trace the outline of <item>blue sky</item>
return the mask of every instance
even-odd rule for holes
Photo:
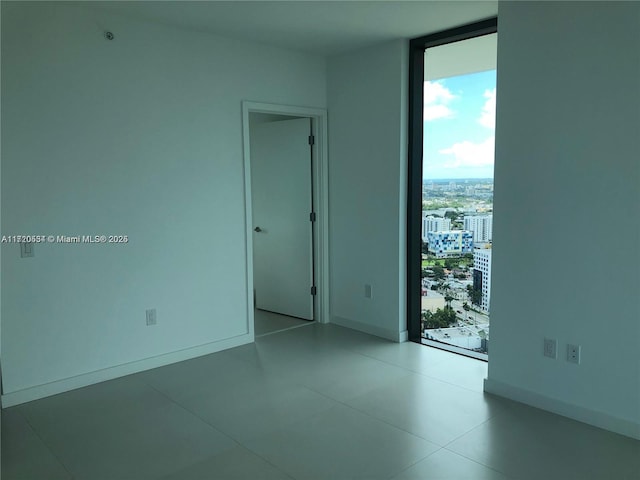
[[[424,147],[423,179],[472,178],[493,178],[495,126],[495,106],[496,70],[448,78],[425,83],[424,134]]]

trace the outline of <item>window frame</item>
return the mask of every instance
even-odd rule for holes
[[[491,34],[497,33],[498,20],[496,16],[488,19],[449,29],[410,40],[409,46],[408,135],[408,161],[407,216],[407,266],[407,328],[409,341],[422,343],[421,332],[421,252],[422,190],[424,123],[423,117],[424,101],[424,56],[425,49]],[[466,354],[461,350],[454,353]]]

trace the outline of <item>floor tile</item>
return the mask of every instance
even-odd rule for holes
[[[334,407],[337,403],[329,398],[304,386],[271,378],[265,378],[240,384],[230,389],[202,391],[196,395],[181,399],[181,405],[238,442],[246,442],[254,438],[266,435],[288,424]]]
[[[107,422],[111,420],[122,420],[130,417],[134,417],[140,412],[150,410],[166,405],[167,399],[155,390],[134,377],[128,376],[74,390],[17,406],[16,408],[36,427],[42,422],[47,423],[55,415],[57,419],[63,419],[67,422],[83,425],[90,425],[95,422]]]
[[[372,344],[360,344],[350,347],[355,351],[360,353],[394,365],[402,367],[414,372],[427,374],[440,369],[442,364],[450,360],[455,354],[441,350],[427,347],[413,342],[407,342],[399,344],[391,342]]]
[[[72,478],[70,474],[36,434],[16,408],[2,409],[2,446],[1,477],[5,480],[60,480]]]
[[[484,392],[484,379],[487,378],[488,370],[488,363],[484,361],[455,354],[449,355],[446,361],[424,372],[428,376],[478,392]]]
[[[397,379],[405,377],[411,374],[408,370],[355,353],[346,351],[342,353],[337,353],[327,358],[322,362],[314,362],[309,365],[305,365],[298,371],[297,381],[309,387],[339,401],[344,401],[367,393]]]
[[[536,479],[563,480],[567,479],[586,480],[640,480],[640,441],[625,437],[537,409],[510,402],[508,409],[448,445],[447,449],[480,463],[519,479]]]
[[[42,439],[63,463],[76,479],[98,480],[103,479],[142,479],[153,478],[187,466],[236,445],[234,441],[149,387],[128,379],[127,383],[132,391],[128,393],[115,388],[123,398],[110,405],[107,400],[115,396],[102,383],[100,388],[90,389],[93,393],[73,392],[17,407],[24,414]],[[104,393],[107,398],[103,399],[94,396],[97,391]],[[123,382],[106,382],[120,387]],[[140,402],[149,401],[147,405]]]
[[[276,432],[248,443],[247,447],[297,479],[386,479],[399,472],[437,450],[438,446],[347,407],[339,405],[328,411],[293,424]]]
[[[484,422],[500,411],[500,399],[469,390],[418,374],[413,374],[392,382],[386,386],[345,402],[354,408],[437,444],[443,446]]]
[[[276,354],[267,354],[266,366],[261,369],[269,376],[305,386],[337,400],[342,401],[365,393],[383,385],[390,381],[411,374],[408,370],[347,350],[337,349],[327,351],[311,353],[304,351],[281,351]]]
[[[393,480],[510,480],[510,478],[503,474],[478,463],[472,461],[445,449],[441,449],[428,457],[402,472],[393,478]]]
[[[363,479],[540,480],[640,480],[640,442],[481,392],[487,363],[412,343],[398,344],[338,326],[313,324],[258,337],[254,343],[17,406],[3,411],[2,477],[10,480],[73,479],[77,480],[212,479]]]
[[[260,381],[264,376],[264,372],[252,365],[235,358],[225,351],[169,365],[137,374],[136,378],[168,396],[173,400],[179,402],[183,399],[210,392],[216,392],[225,391],[239,384]]]
[[[343,355],[350,352],[329,343],[316,342],[303,335],[299,335],[294,332],[311,330],[314,326],[308,326],[290,330],[257,338],[254,344],[246,345],[229,350],[229,355],[250,365],[264,375],[295,381],[303,376],[305,371],[314,368],[321,368],[322,364],[331,363],[336,355]]]
[[[296,329],[288,332],[297,343],[330,346],[334,348],[350,349],[362,349],[382,345],[398,345],[400,344],[388,340],[361,332],[333,324],[323,324],[315,323],[311,329]]]
[[[161,478],[160,480],[292,480],[292,478],[263,459],[243,447],[238,446],[187,468]]]
[[[288,316],[262,310],[256,310],[254,313],[254,332],[256,336],[274,333],[284,330],[311,325],[311,321]]]

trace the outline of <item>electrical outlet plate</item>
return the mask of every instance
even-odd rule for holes
[[[579,345],[568,344],[567,347],[567,362],[578,364],[580,364],[581,346]]]
[[[34,256],[34,252],[33,248],[34,244],[31,242],[21,242],[20,244],[20,248],[21,258],[25,258],[32,257]]]
[[[365,284],[364,288],[365,294],[365,298],[372,298],[372,288],[370,284]]]
[[[554,339],[544,338],[544,356],[549,358],[556,359],[557,357],[557,341]]]
[[[156,314],[156,309],[150,309],[146,310],[146,324],[147,326],[156,325],[157,321]]]

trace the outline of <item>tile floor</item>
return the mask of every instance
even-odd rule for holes
[[[412,343],[396,344],[340,327],[313,323],[258,338],[256,343],[2,410],[2,480],[86,479],[131,480],[321,479],[326,480],[359,479],[499,480],[514,479],[611,480],[640,479],[640,442],[482,393],[487,364]]]
[[[289,329],[307,325],[313,322],[293,317],[279,314],[272,312],[256,309],[254,312],[254,317],[255,321],[254,326],[256,336],[260,336],[278,332]]]

